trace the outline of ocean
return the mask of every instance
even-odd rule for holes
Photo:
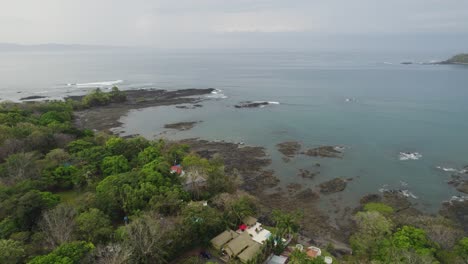
[[[323,210],[331,212],[336,211],[332,204],[339,204],[341,208],[357,205],[360,197],[387,189],[404,190],[416,207],[427,212],[436,212],[441,203],[460,193],[447,183],[453,173],[438,168],[461,170],[468,164],[468,123],[465,119],[468,115],[468,66],[424,65],[417,63],[445,59],[454,54],[434,53],[405,54],[393,52],[330,52],[226,51],[212,52],[204,51],[160,52],[142,51],[21,52],[0,53],[0,99],[5,100],[18,100],[23,97],[35,95],[59,98],[68,95],[83,94],[98,86],[104,89],[116,85],[123,89],[156,88],[171,90],[189,88],[216,88],[218,92],[209,95],[202,108],[180,109],[173,106],[156,107],[132,111],[122,119],[123,127],[115,129],[123,135],[140,134],[149,138],[160,137],[176,139],[197,137],[210,140],[221,140],[265,147],[273,162],[272,167],[283,186],[293,182],[315,189],[318,184],[336,177],[352,178],[343,192],[322,196]],[[344,146],[343,159],[315,158],[299,155],[288,162],[284,162],[275,145],[285,141],[299,141],[304,149],[325,145]],[[164,128],[164,124],[183,121],[203,121],[188,131],[175,132]],[[266,101],[279,103],[253,109],[238,109],[233,106],[243,101]],[[298,175],[300,168],[321,172],[312,179],[305,179]],[[401,65],[401,61],[415,61],[410,65]],[[317,170],[316,163],[322,165]]]

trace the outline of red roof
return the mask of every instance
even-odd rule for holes
[[[171,169],[171,173],[175,173],[180,174],[182,173],[182,167],[179,165],[174,165],[176,166],[172,166]]]
[[[245,231],[247,229],[247,225],[243,224],[242,223],[239,227],[240,230]]]

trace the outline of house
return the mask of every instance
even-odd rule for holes
[[[173,174],[182,175],[184,173],[181,165],[175,165],[170,168],[170,173]]]
[[[223,249],[221,248],[230,241],[239,236],[239,234],[231,230],[226,230],[228,231],[225,231],[216,237],[211,240],[211,243],[215,249],[219,250]]]
[[[203,174],[195,170],[190,170],[185,173],[184,171],[182,175],[180,175],[182,179],[184,189],[187,191],[194,191],[202,189],[206,187],[207,187],[207,180]]]
[[[241,262],[246,263],[251,260],[254,259],[261,250],[261,245],[258,243],[253,242],[249,247],[248,247],[238,255],[239,260],[241,260]]]
[[[261,223],[256,222],[254,225],[247,228],[246,231],[252,238],[255,241],[261,244],[262,244],[271,236],[271,232],[263,228]]]
[[[253,217],[249,216],[248,216],[244,218],[242,222],[248,226],[250,227],[255,225],[257,223],[257,219]]]
[[[254,243],[248,234],[244,232],[229,242],[223,247],[223,251],[227,253],[227,254],[230,258],[234,258],[238,256],[241,252],[250,246]]]

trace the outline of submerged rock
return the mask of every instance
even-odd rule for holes
[[[259,101],[243,101],[245,102],[241,102],[238,104],[233,106],[236,108],[261,108],[269,105],[280,104],[277,102]]]
[[[301,144],[295,141],[291,141],[289,142],[285,142],[277,144],[278,151],[282,153],[285,156],[289,158],[295,157],[294,156],[298,153],[301,148]]]
[[[347,183],[346,180],[340,178],[336,178],[329,181],[322,183],[319,185],[320,189],[320,192],[326,194],[334,193],[343,191],[346,187]]]
[[[312,148],[302,153],[302,154],[313,157],[317,157],[336,158],[341,158],[341,154],[342,154],[341,148],[340,148],[333,146],[321,146],[316,148]]]
[[[196,124],[202,122],[200,121],[196,121],[194,122],[182,122],[170,124],[167,124],[163,127],[166,128],[171,129],[175,129],[180,131],[184,131],[192,129],[195,125]]]
[[[312,172],[308,170],[304,169],[299,169],[299,171],[298,175],[302,177],[303,178],[313,179],[318,173],[319,175],[319,172]]]
[[[306,189],[301,191],[296,194],[295,197],[296,199],[305,200],[314,200],[319,199],[320,195],[312,190],[313,189],[308,188]]]

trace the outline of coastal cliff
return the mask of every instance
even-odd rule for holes
[[[458,54],[445,61],[440,62],[440,64],[464,64],[468,65],[468,53],[460,53],[462,54]]]

